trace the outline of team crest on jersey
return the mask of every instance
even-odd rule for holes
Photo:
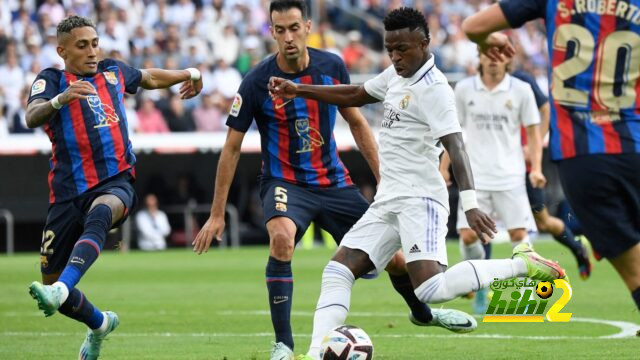
[[[400,102],[399,106],[401,110],[405,110],[408,107],[410,99],[410,95],[406,94]]]
[[[287,212],[287,205],[285,203],[277,202],[275,205],[275,209],[278,211],[285,212]]]
[[[103,72],[103,74],[105,78],[107,81],[108,82],[113,85],[117,85],[118,81],[118,80],[114,72],[110,71],[106,71],[108,72]]]
[[[230,114],[232,116],[238,116],[241,109],[242,104],[243,100],[241,95],[237,93],[234,98],[234,100],[231,107]]]
[[[314,128],[309,125],[309,119],[297,119],[295,122],[295,128],[298,135],[301,140],[301,148],[295,152],[299,153],[303,153],[312,151],[313,147],[321,147],[324,143],[323,137],[318,130]]]
[[[513,105],[511,99],[508,99],[506,103],[505,102],[505,106],[508,110],[512,110],[513,109]]]
[[[46,85],[46,81],[43,79],[38,79],[33,83],[31,91],[31,96],[33,96],[41,93],[45,91]]]
[[[120,120],[114,109],[110,106],[106,104],[102,103],[101,99],[97,95],[88,96],[87,101],[89,105],[90,110],[94,113],[96,124],[94,128],[108,127],[113,123],[118,123]]]

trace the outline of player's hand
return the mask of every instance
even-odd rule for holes
[[[90,82],[82,80],[77,80],[79,81],[72,82],[69,86],[61,95],[58,100],[61,105],[67,105],[72,101],[78,99],[86,99],[90,95],[97,95],[97,91]]]
[[[225,226],[224,214],[223,216],[209,217],[209,218],[195,238],[192,243],[193,247],[193,251],[198,254],[202,254],[202,252],[207,252],[209,248],[214,237],[218,242],[222,242],[222,236]]]
[[[500,62],[515,56],[515,48],[510,42],[507,36],[502,33],[496,32],[489,35],[485,40],[478,43],[479,51],[484,54],[492,60]]]
[[[268,86],[269,92],[273,100],[274,99],[281,98],[285,100],[287,99],[296,98],[298,86],[292,81],[277,77],[271,77]]]
[[[480,210],[476,208],[466,211],[465,213],[468,223],[471,229],[475,231],[481,241],[485,244],[489,243],[490,239],[494,239],[494,235],[497,231],[495,222],[486,214]]]
[[[531,171],[529,174],[529,179],[531,183],[534,188],[543,188],[546,184],[547,180],[543,173],[539,171]]]
[[[202,75],[199,80],[188,80],[182,83],[179,91],[182,99],[189,99],[194,97],[200,93],[203,87]]]

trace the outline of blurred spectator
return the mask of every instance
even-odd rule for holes
[[[43,69],[47,68],[52,67],[59,69],[64,69],[64,64],[63,59],[58,55],[57,50],[57,32],[55,27],[51,27],[46,29],[46,44],[42,47],[41,56],[41,65]]]
[[[346,65],[348,70],[352,70],[356,67],[356,63],[363,57],[364,57],[366,49],[364,47],[361,43],[362,37],[360,32],[356,30],[351,30],[347,35],[349,42],[347,46],[343,49],[342,53],[342,57]]]
[[[165,250],[167,245],[165,238],[171,233],[171,228],[166,214],[158,208],[158,202],[157,197],[153,194],[148,194],[144,199],[144,209],[138,211],[135,217],[136,226],[138,231],[138,246],[141,250],[150,251]]]
[[[165,133],[170,131],[161,112],[156,107],[152,99],[148,96],[143,96],[142,103],[140,108],[137,113],[138,119],[138,132],[143,133]]]
[[[26,120],[26,108],[30,90],[29,86],[23,88],[21,92],[21,102],[20,106],[13,116],[9,126],[10,133],[34,133],[36,129],[31,129],[27,127]]]
[[[202,132],[208,132],[223,131],[225,130],[226,112],[225,99],[217,92],[215,93],[202,93],[202,101],[200,105],[193,110],[193,117],[197,131]]]
[[[196,127],[192,115],[190,111],[185,109],[183,102],[179,94],[176,94],[171,97],[169,104],[169,107],[165,116],[165,120],[166,118],[170,131],[175,132],[188,132],[195,131]]]
[[[45,2],[39,7],[38,11],[38,15],[47,14],[53,25],[55,26],[61,21],[65,18],[65,11],[63,6],[56,0],[45,0]]]
[[[212,77],[212,82],[215,84],[217,91],[221,93],[225,98],[230,99],[234,97],[242,81],[242,78],[239,72],[234,68],[229,66],[225,60],[221,59],[218,63],[216,68],[213,72]]]
[[[6,59],[6,63],[0,66],[0,93],[4,98],[4,104],[7,108],[7,113],[5,114],[9,119],[17,111],[20,105],[20,94],[25,84],[25,74],[18,64],[18,60],[15,48],[15,46],[10,46],[8,49]]]
[[[238,54],[240,46],[240,42],[238,38],[232,25],[229,24],[224,27],[223,33],[213,40],[214,48],[214,58],[217,60],[223,60],[227,64],[234,64],[237,59]]]
[[[4,138],[5,137],[9,134],[8,123],[7,117],[5,116],[6,112],[6,105],[1,105],[0,108],[0,138]]]

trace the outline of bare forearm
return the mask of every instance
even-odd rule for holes
[[[333,85],[329,86],[319,85],[313,85],[299,84],[297,88],[297,96],[312,99],[345,107],[359,107],[371,103],[379,101],[371,96],[363,89],[365,88],[361,85]]]
[[[186,70],[169,70],[153,68],[148,69],[143,69],[142,74],[141,87],[145,89],[155,89],[166,88],[191,79],[191,74]]]
[[[370,127],[366,124],[366,120],[362,117],[362,121],[357,122],[353,121],[349,122],[350,129],[356,143],[360,151],[370,167],[378,183],[380,181],[379,166],[378,148],[374,137]]]
[[[58,110],[52,107],[50,100],[41,99],[37,99],[28,105],[26,115],[26,123],[29,128],[36,128],[41,126],[53,117]]]
[[[528,143],[528,147],[531,166],[531,171],[541,171],[542,149],[542,142],[540,136],[539,129],[538,125],[527,126],[526,130]]]
[[[453,133],[440,138],[449,155],[454,175],[459,187],[460,191],[475,189],[473,176],[468,156],[466,152],[461,133]]]
[[[465,19],[462,24],[462,29],[466,34],[469,39],[475,43],[483,42],[490,33],[508,28],[509,25],[503,12],[498,4],[493,4],[487,8]]]
[[[545,139],[544,138],[547,134],[549,130],[550,118],[550,105],[548,101],[546,104],[542,105],[539,109],[541,119],[540,128],[540,135],[541,139]]]
[[[224,146],[218,165],[216,175],[214,191],[214,197],[211,212],[211,216],[224,216],[228,195],[229,189],[233,180],[240,154],[240,149]]]

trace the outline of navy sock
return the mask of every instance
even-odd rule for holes
[[[559,235],[553,235],[554,239],[570,249],[574,254],[578,254],[582,252],[582,247],[581,242],[576,240],[574,235],[570,228],[565,225],[563,233]]]
[[[84,231],[75,245],[73,249],[68,262],[61,274],[58,280],[66,285],[70,292],[76,286],[80,279],[98,257],[106,239],[109,230],[111,226],[112,216],[111,210],[107,205],[101,204],[94,207],[88,214],[85,220]]]
[[[433,318],[431,310],[428,305],[420,301],[416,296],[408,274],[404,274],[399,276],[389,274],[389,277],[394,288],[404,299],[411,311],[414,317],[421,322],[427,323],[431,321]]]
[[[640,287],[638,288],[632,292],[632,296],[639,310],[640,310]]]
[[[270,256],[266,268],[266,280],[269,297],[269,302],[271,313],[271,317],[276,337],[276,342],[282,342],[293,350],[294,345],[290,321],[293,289],[293,279],[290,261],[280,261]]]
[[[92,305],[82,292],[75,288],[69,292],[67,300],[59,307],[58,311],[68,317],[76,320],[85,324],[90,328],[94,330],[99,328],[102,325],[104,317],[102,313],[99,309]]]
[[[485,252],[485,259],[491,259],[492,251],[492,243],[490,242],[488,243],[483,245]]]

